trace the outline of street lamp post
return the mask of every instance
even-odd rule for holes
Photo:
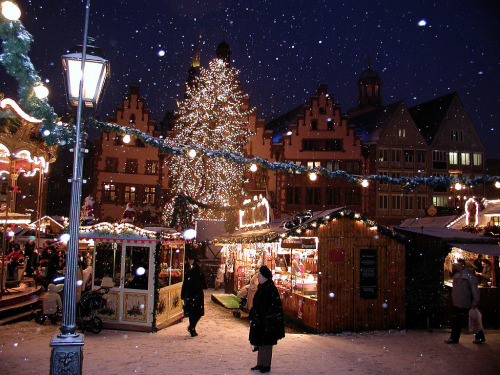
[[[93,45],[93,40],[88,40],[88,31],[90,0],[86,0],[86,8],[83,45],[75,48],[66,55],[62,56],[63,66],[66,76],[68,91],[68,97],[71,104],[77,106],[76,131],[74,150],[72,186],[69,220],[69,233],[70,237],[67,248],[66,267],[64,286],[63,311],[61,333],[53,336],[50,345],[52,349],[50,364],[50,375],[77,374],[82,374],[84,335],[76,333],[76,302],[77,268],[80,210],[81,201],[83,157],[82,152],[82,127],[81,123],[83,106],[92,107],[96,106],[103,89],[106,78],[109,77],[109,62],[99,55],[99,49]],[[89,53],[87,53],[88,44],[90,44]]]

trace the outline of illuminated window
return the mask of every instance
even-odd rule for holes
[[[437,207],[446,207],[447,205],[447,198],[443,196],[433,196],[433,205]]]
[[[449,155],[449,164],[452,165],[457,165],[458,163],[458,153],[456,152],[450,152]]]
[[[159,165],[158,161],[154,161],[148,160],[147,162],[146,160],[145,170],[145,174],[151,175],[155,175],[159,173]]]
[[[125,191],[124,198],[125,202],[135,202],[136,198],[136,187],[134,186],[125,186]]]
[[[154,187],[145,187],[144,190],[144,204],[154,204],[155,202],[156,188]]]
[[[482,159],[482,154],[478,153],[473,153],[473,165],[476,166],[482,166],[483,162]]]
[[[404,129],[399,129],[398,132],[398,136],[401,138],[405,138],[406,134],[406,130]]]
[[[104,186],[104,191],[103,200],[109,202],[115,202],[116,200],[116,186],[113,184],[105,183]]]
[[[319,161],[311,161],[307,162],[307,167],[311,169],[315,169],[313,168],[317,167],[321,166],[321,162]]]
[[[461,165],[470,165],[470,154],[468,153],[462,153],[460,154],[461,160]]]

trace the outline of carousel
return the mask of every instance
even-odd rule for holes
[[[7,229],[20,224],[27,224],[31,221],[31,217],[22,212],[15,212],[18,207],[17,197],[20,192],[18,184],[20,178],[38,178],[38,189],[36,197],[36,214],[39,219],[41,212],[41,197],[43,193],[43,187],[44,175],[49,171],[49,164],[55,161],[57,156],[57,146],[49,146],[43,141],[40,131],[41,120],[28,115],[13,99],[5,98],[0,93],[0,181],[1,187],[0,196],[1,204],[0,221],[3,226],[2,241],[2,265],[6,265],[7,239]],[[2,267],[1,280],[4,280],[4,267]],[[0,295],[4,293],[4,283],[2,283]]]

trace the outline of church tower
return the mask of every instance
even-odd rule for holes
[[[225,61],[228,66],[230,66],[230,57],[232,53],[232,52],[228,44],[227,44],[224,39],[218,46],[216,50],[216,57]]]
[[[378,107],[382,105],[381,89],[382,81],[378,73],[371,68],[370,63],[370,58],[368,58],[368,67],[365,71],[361,73],[357,83],[359,92],[358,105],[358,110],[361,109],[373,107]]]

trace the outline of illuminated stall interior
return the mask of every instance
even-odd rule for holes
[[[100,223],[92,226],[80,228],[80,250],[86,246],[93,251],[93,275],[92,288],[108,287],[110,291],[106,296],[106,306],[97,313],[103,321],[104,327],[151,332],[165,327],[182,318],[182,305],[180,297],[184,273],[184,241],[178,233],[163,233],[142,229],[131,224],[120,224]]]

